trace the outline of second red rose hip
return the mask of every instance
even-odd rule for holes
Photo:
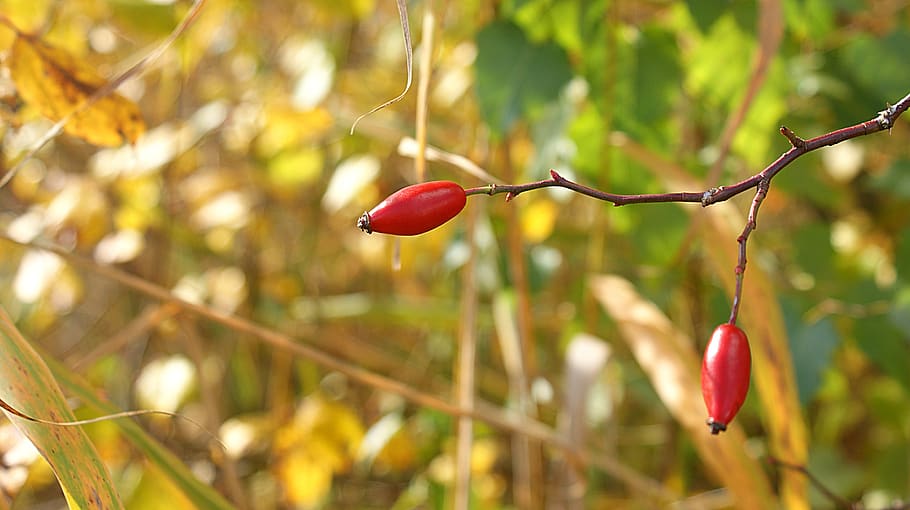
[[[704,353],[701,374],[702,393],[708,412],[707,423],[713,435],[724,431],[742,406],[748,392],[751,369],[751,353],[747,336],[741,329],[732,324],[722,324],[715,329]]]

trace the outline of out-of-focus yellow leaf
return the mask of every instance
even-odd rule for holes
[[[48,10],[51,4],[51,0],[5,0],[0,4],[4,13],[10,20],[12,25],[24,31],[38,30],[48,20]],[[5,37],[13,32],[4,29],[0,31],[0,42],[12,42],[12,37],[8,38]]]
[[[130,510],[193,510],[197,508],[190,500],[162,471],[155,463],[147,463],[137,486],[130,496],[127,505]]]
[[[318,395],[313,395],[304,400],[292,422],[277,431],[274,442],[275,455],[279,459],[273,467],[275,473],[284,490],[285,497],[289,503],[300,506],[312,505],[320,501],[329,491],[334,474],[347,471],[355,458],[364,434],[363,426],[355,413],[344,405],[329,401]]]
[[[65,231],[70,230],[76,233],[78,244],[91,246],[95,244],[109,232],[110,205],[106,196],[96,181],[82,176],[67,178],[66,185],[51,199],[47,205],[45,213],[45,227],[50,234],[57,235]]]
[[[489,438],[485,438],[475,440],[472,446],[471,453],[471,471],[475,474],[482,474],[489,473],[493,468],[500,454],[500,449],[497,442]]]
[[[522,231],[529,243],[540,243],[552,234],[558,212],[558,208],[555,203],[547,199],[537,199],[529,204],[522,210],[520,219]]]
[[[373,11],[375,7],[375,0],[316,0],[314,4],[325,11],[325,14],[331,16],[352,17],[356,19],[361,19]]]
[[[278,461],[275,466],[276,474],[283,488],[285,499],[290,503],[296,506],[311,506],[322,500],[328,493],[331,488],[333,473],[332,467],[326,463],[326,458],[322,456],[327,453],[330,458],[333,452],[323,443],[318,441],[309,441],[306,446],[295,449]]]
[[[255,143],[255,152],[262,157],[271,157],[280,152],[292,149],[302,144],[307,144],[315,142],[328,133],[334,123],[332,115],[324,108],[319,107],[304,111],[299,111],[286,104],[270,106],[264,113],[265,121],[262,131],[258,136]]]
[[[403,427],[390,437],[388,441],[379,453],[376,459],[376,464],[396,472],[405,472],[413,467],[417,459],[417,452],[414,439],[410,434],[412,432],[407,427]]]
[[[689,433],[702,459],[731,492],[736,501],[737,508],[761,509],[774,507],[774,497],[760,465],[755,459],[747,455],[743,446],[746,438],[735,420],[722,436],[711,436],[704,422],[706,412],[702,401],[699,380],[700,361],[692,341],[686,338],[656,306],[639,295],[630,282],[616,276],[599,276],[591,281],[592,291],[605,310],[617,322],[620,332],[668,410]]]
[[[384,416],[369,427],[362,441],[358,454],[358,459],[362,462],[370,463],[379,471],[391,470],[397,472],[403,472],[413,467],[417,457],[417,448],[414,441],[412,428],[403,422],[401,415],[397,410]]]
[[[103,146],[116,146],[126,142],[134,143],[146,129],[138,105],[118,94],[114,93],[106,95],[87,107],[81,108],[92,95],[106,84],[106,80],[100,76],[90,67],[72,55],[62,50],[48,45],[32,36],[20,34],[13,44],[9,59],[10,72],[19,94],[25,102],[35,108],[43,115],[56,122],[68,115],[73,114],[65,126],[65,131],[90,143]]]
[[[295,191],[297,187],[315,180],[321,175],[324,159],[323,151],[316,147],[305,147],[295,151],[282,153],[271,160],[268,165],[268,174],[270,182],[280,191]]]

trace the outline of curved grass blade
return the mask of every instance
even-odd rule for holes
[[[25,434],[51,466],[56,476],[71,509],[117,509],[124,507],[97,450],[80,427],[57,427],[25,420],[4,409],[14,425]],[[0,306],[0,352],[4,353],[0,367],[0,398],[11,407],[23,414],[53,421],[74,421],[75,417],[70,410],[58,385],[47,365],[18,330],[4,309]]]
[[[160,475],[168,478],[195,507],[216,510],[230,510],[234,508],[225,498],[209,485],[199,480],[179,458],[146,433],[138,424],[130,420],[114,420],[125,437],[160,471]],[[97,396],[90,386],[77,375],[54,359],[47,359],[47,364],[54,376],[70,395],[79,399],[84,404],[104,414],[113,414],[121,410]]]

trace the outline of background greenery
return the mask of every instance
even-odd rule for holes
[[[119,90],[139,105],[149,130],[135,145],[100,149],[66,133],[53,139],[0,193],[2,222],[15,240],[47,240],[171,290],[182,299],[250,319],[303,345],[451,401],[461,340],[474,335],[476,396],[509,411],[527,395],[539,420],[558,429],[570,415],[565,392],[591,391],[582,410],[587,447],[641,475],[660,488],[643,492],[592,461],[578,467],[586,507],[645,508],[670,502],[702,508],[746,505],[720,472],[663,392],[659,366],[635,355],[639,340],[622,330],[629,315],[602,309],[590,290],[594,274],[619,274],[667,318],[689,352],[700,353],[713,328],[728,317],[733,266],[711,262],[718,251],[734,249],[749,197],[734,198],[732,216],[676,203],[615,207],[556,190],[531,192],[506,203],[500,197],[472,196],[466,212],[440,230],[400,241],[356,230],[356,218],[388,194],[418,179],[413,160],[399,151],[399,141],[416,133],[417,91],[348,131],[355,117],[402,91],[406,76],[401,30],[393,1],[258,1],[208,0],[194,23],[151,69]],[[409,2],[416,60],[424,43],[420,26],[427,11],[435,15],[427,126],[430,145],[469,158],[504,183],[538,180],[550,169],[616,194],[678,191],[679,181],[701,190],[752,176],[790,147],[777,131],[782,123],[806,138],[863,121],[910,92],[910,13],[906,2],[793,0],[749,2],[515,0],[499,2]],[[67,378],[76,373],[117,408],[177,410],[221,436],[235,459],[226,463],[197,428],[168,418],[141,423],[165,448],[141,446],[146,439],[110,423],[86,427],[127,508],[159,508],[166,492],[184,509],[213,502],[174,480],[191,476],[155,456],[172,455],[240,508],[445,508],[454,497],[456,417],[341,374],[229,324],[196,318],[183,303],[163,303],[73,260],[4,241],[2,303],[52,367],[65,392],[91,403]],[[801,411],[786,418],[804,439],[785,448],[839,496],[874,506],[910,497],[910,212],[910,129],[902,118],[893,130],[806,155],[775,178],[752,237],[743,327],[749,334],[782,316],[779,338],[793,359],[755,360],[756,378],[780,378]],[[190,7],[183,2],[3,0],[0,9],[21,31],[34,33],[107,77],[123,70],[168,36]],[[473,508],[567,506],[564,449],[544,440],[525,489],[517,481],[514,430],[476,420],[470,497]],[[787,426],[753,390],[736,422],[743,432],[715,438],[761,467],[749,476],[790,508],[833,506],[792,470],[779,470],[764,460],[782,450],[768,430]],[[47,470],[9,426],[2,428],[4,506],[57,505],[63,496]],[[23,104],[8,73],[0,75],[4,163],[8,169],[50,125],[35,104]],[[589,386],[574,384],[565,352],[584,332],[611,351]],[[430,163],[425,177],[476,186],[488,183],[450,164]],[[512,334],[523,347],[523,382],[509,365]],[[733,220],[733,231],[717,230],[707,213]],[[0,49],[9,50],[16,34],[3,27]],[[687,173],[685,182],[670,177],[670,165]],[[76,415],[97,415],[99,407],[79,407]]]

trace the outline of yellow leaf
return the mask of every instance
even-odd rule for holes
[[[292,150],[300,146],[307,146],[317,142],[328,134],[334,123],[333,115],[327,110],[320,107],[304,111],[299,111],[284,103],[268,106],[264,113],[264,125],[255,142],[255,150],[258,155],[264,158],[269,158],[281,152]]]
[[[31,36],[19,34],[12,47],[9,59],[10,72],[19,94],[26,103],[35,108],[43,115],[56,122],[72,114],[64,128],[66,132],[95,145],[116,146],[126,142],[134,143],[145,130],[145,125],[138,107],[135,103],[113,92],[86,106],[87,100],[108,83],[90,67],[65,51],[48,45]]]
[[[539,199],[532,202],[525,207],[521,214],[521,225],[523,233],[530,243],[538,243],[544,240],[552,234],[555,224],[558,208],[552,201],[545,199]]]
[[[395,472],[402,473],[413,468],[418,459],[418,453],[414,437],[414,431],[406,427],[401,427],[388,441],[380,451],[376,459],[376,464],[380,466],[384,469],[388,469]]]
[[[274,453],[279,460],[273,469],[284,491],[285,499],[297,506],[309,506],[317,503],[325,497],[330,489],[334,474],[346,471],[354,459],[364,435],[363,425],[350,408],[317,395],[311,395],[303,401],[292,422],[282,427],[276,432],[273,444]]]
[[[11,25],[26,30],[38,30],[47,22],[48,16],[48,12],[51,7],[51,1],[47,0],[5,0],[1,2],[3,13],[10,19]],[[0,30],[3,34],[0,37],[4,43],[8,42],[12,42],[12,37],[7,38],[4,36],[12,32],[5,30]],[[8,47],[5,44],[1,47]]]
[[[283,153],[272,159],[268,165],[268,176],[276,191],[285,192],[294,192],[302,185],[310,183],[320,177],[324,162],[324,155],[321,149],[313,147],[305,147],[298,150]]]
[[[327,16],[335,16],[352,17],[359,20],[364,18],[375,9],[375,0],[319,0],[314,2],[315,6],[323,10]]]
[[[315,458],[307,451],[303,450],[294,452],[277,463],[275,469],[284,491],[286,501],[296,506],[311,506],[323,499],[327,494],[331,487],[333,473],[331,468],[323,463],[321,459]]]
[[[130,510],[191,510],[197,508],[189,498],[180,490],[160,467],[153,463],[146,463],[139,482],[130,495],[127,505]]]

